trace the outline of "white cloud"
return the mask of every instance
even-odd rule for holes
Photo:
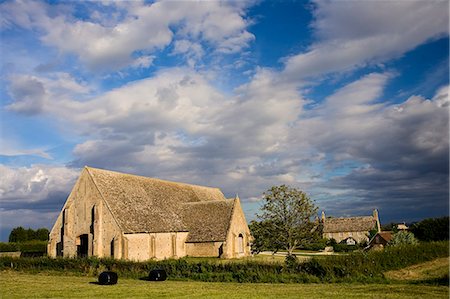
[[[23,209],[5,210],[0,208],[0,222],[2,230],[2,233],[6,233],[3,237],[6,241],[8,237],[5,230],[10,230],[16,227],[22,226],[23,227],[28,228],[30,227],[35,229],[45,227],[51,229],[60,211],[43,212],[29,209]]]
[[[62,84],[59,78],[32,77],[40,83],[48,96],[40,111],[59,120],[61,127],[69,127],[85,137],[86,141],[79,143],[74,150],[75,161],[71,164],[77,166],[90,165],[190,182],[201,183],[205,178],[204,171],[210,174],[210,185],[223,186],[230,189],[238,181],[255,187],[248,187],[246,193],[270,182],[291,182],[295,175],[279,169],[272,173],[266,169],[264,175],[268,178],[237,180],[237,176],[253,176],[255,169],[262,169],[266,158],[288,149],[288,132],[298,118],[303,102],[294,85],[286,85],[276,80],[276,73],[263,69],[258,70],[252,81],[236,90],[235,95],[227,95],[214,88],[206,78],[193,70],[183,68],[176,68],[159,72],[153,77],[134,82],[89,99],[82,93],[82,101],[77,91],[87,91],[82,88],[69,88],[70,84]],[[179,169],[186,169],[180,176]]]
[[[9,142],[4,140],[3,138],[2,144],[0,150],[0,155],[7,156],[14,156],[31,155],[41,157],[50,160],[52,159],[52,156],[45,151],[46,150],[38,149],[21,149],[15,148],[10,146]]]
[[[152,65],[153,61],[155,58],[155,56],[142,56],[135,59],[131,66],[135,68],[147,68]]]
[[[359,67],[382,62],[386,60],[398,57],[410,50],[434,38],[438,38],[448,34],[448,13],[449,7],[447,1],[365,1],[361,2],[349,1],[332,2],[318,0],[314,12],[315,20],[312,25],[318,39],[306,52],[285,58],[285,65],[284,76],[290,80],[297,80],[301,78],[317,76],[333,72],[346,71]]]
[[[72,99],[77,97],[81,99],[92,90],[87,83],[77,80],[67,73],[60,72],[56,72],[46,76],[22,75],[14,75],[9,77],[10,84],[8,87],[8,93],[13,101],[5,107],[8,109],[20,113],[28,115],[32,115],[47,111],[53,105],[60,101],[64,101],[64,99]]]
[[[14,168],[0,164],[0,172],[2,175],[2,179],[0,183],[0,200],[3,209],[9,206],[20,207],[27,203],[45,201],[53,194],[57,193],[68,194],[73,186],[75,180],[79,173],[79,169],[70,169],[62,166],[40,165],[34,165],[30,167],[24,167]]]
[[[25,75],[23,76],[16,76],[11,79],[11,83],[9,87],[9,93],[14,102],[6,107],[17,112],[30,115],[37,114],[41,112],[48,96],[45,89],[44,85],[37,78],[32,76]]]
[[[198,43],[203,42],[223,53],[235,53],[246,47],[253,40],[254,36],[246,30],[248,23],[244,18],[244,6],[238,3],[220,2],[177,2],[165,1],[149,4],[142,1],[132,1],[114,4],[115,14],[92,13],[92,19],[83,20],[74,18],[65,5],[54,6],[45,4],[25,1],[19,1],[14,3],[2,3],[2,28],[7,29],[13,24],[42,33],[41,40],[46,44],[57,48],[64,53],[73,53],[92,70],[117,70],[131,66],[136,67],[140,66],[147,67],[151,64],[150,54],[171,44],[174,38],[183,40],[188,39],[194,40]],[[135,55],[140,52],[144,52],[142,60]],[[93,4],[92,8],[102,9],[101,3],[96,8]],[[114,18],[114,14],[122,16]]]

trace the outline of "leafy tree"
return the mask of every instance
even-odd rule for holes
[[[49,239],[49,230],[46,228],[40,228],[36,230],[36,231],[30,228],[26,229],[20,226],[20,227],[13,228],[9,236],[9,242],[24,242],[37,240],[44,241],[48,241]]]
[[[267,250],[276,253],[280,248],[278,243],[271,242],[271,236],[275,235],[274,227],[272,223],[268,221],[258,221],[252,220],[249,225],[249,228],[254,239],[252,243],[252,252],[257,253]]]
[[[413,244],[417,244],[418,242],[413,233],[406,231],[400,231],[396,233],[395,233],[391,241],[390,240],[390,245],[397,246],[395,245]]]
[[[24,242],[28,241],[28,232],[22,227],[20,226],[13,229],[12,230],[9,236],[9,242]]]
[[[381,225],[381,231],[391,231],[395,233],[398,232],[398,224],[396,223],[392,222],[388,224]]]
[[[26,231],[27,237],[26,241],[35,240],[36,240],[36,233],[33,229],[29,228]]]
[[[44,241],[48,241],[49,239],[49,233],[50,233],[48,229],[46,228],[40,228],[38,229],[37,229],[35,234],[36,240]]]
[[[289,256],[296,249],[307,244],[314,242],[319,234],[317,232],[318,224],[310,220],[316,215],[318,209],[307,195],[303,191],[284,185],[279,186],[274,186],[264,193],[263,204],[261,210],[262,214],[258,214],[258,218],[266,224],[261,225],[264,232],[260,234],[266,239],[262,244],[273,244],[273,247],[286,249]]]
[[[368,237],[370,241],[378,232],[378,230],[376,226],[370,230],[369,233]]]
[[[449,217],[442,217],[440,218],[430,218],[422,220],[422,221],[411,226],[411,230],[418,239],[422,241],[432,241],[449,240]]]

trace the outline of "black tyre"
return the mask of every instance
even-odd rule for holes
[[[163,281],[167,279],[167,274],[165,270],[155,269],[156,270],[151,270],[149,274],[149,280],[152,281]]]
[[[117,273],[109,271],[105,271],[100,274],[98,279],[100,285],[112,285],[116,284],[118,280],[118,276]]]

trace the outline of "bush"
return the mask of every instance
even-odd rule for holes
[[[20,251],[19,246],[18,247],[17,243],[8,243],[0,242],[0,252],[13,252]]]
[[[286,269],[291,270],[295,269],[298,263],[298,259],[295,254],[290,254],[286,256],[285,261],[285,265]]]
[[[47,242],[45,241],[31,241],[27,242],[17,243],[12,242],[6,243],[0,242],[0,252],[7,252],[20,251],[23,253],[35,253],[46,254],[47,252]]]
[[[328,239],[320,239],[315,242],[303,245],[301,248],[301,249],[305,250],[318,251],[323,250],[327,245],[327,243]]]
[[[407,244],[416,244],[418,243],[413,233],[406,231],[400,231],[396,233],[395,233],[392,239],[389,244],[393,246],[395,246]]]
[[[354,281],[363,282],[386,282],[382,272],[394,270],[448,255],[449,242],[432,242],[413,245],[391,246],[382,251],[364,252],[359,251],[344,255],[338,255],[315,258],[303,263],[297,261],[291,257],[285,266],[279,264],[249,261],[225,261],[221,260],[213,261],[209,260],[193,261],[189,259],[137,262],[110,259],[84,258],[73,259],[69,258],[22,258],[0,257],[0,270],[10,269],[22,271],[36,272],[43,271],[62,271],[85,275],[96,276],[105,271],[113,271],[118,273],[120,277],[137,278],[147,277],[150,270],[155,269],[165,270],[170,280],[192,280],[226,282],[258,282],[269,283],[292,282],[350,282]]]
[[[334,252],[347,252],[354,251],[360,248],[359,247],[358,245],[352,245],[342,244],[340,243],[338,244],[333,245],[333,248]]]
[[[442,217],[440,218],[429,218],[422,221],[411,226],[411,232],[421,241],[434,241],[449,240],[449,217]]]

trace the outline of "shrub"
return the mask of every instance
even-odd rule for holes
[[[355,245],[339,244],[341,243],[333,245],[333,248],[334,252],[348,252],[353,251],[359,249],[359,246],[357,245]]]
[[[390,240],[390,245],[395,246],[406,244],[416,244],[418,243],[413,233],[406,231],[400,231],[396,233],[395,233],[391,241]]]
[[[189,259],[137,262],[110,259],[84,258],[73,259],[69,258],[50,258],[46,257],[34,258],[22,258],[0,257],[0,270],[10,269],[30,272],[49,271],[59,271],[70,272],[78,274],[95,276],[106,270],[117,272],[120,277],[139,278],[146,277],[151,269],[162,269],[166,271],[170,280],[192,280],[230,282],[260,282],[269,283],[292,282],[381,282],[386,281],[382,273],[389,270],[394,270],[440,257],[448,256],[448,242],[431,242],[413,245],[407,244],[396,246],[389,246],[384,251],[365,252],[359,251],[344,255],[337,255],[315,258],[303,263],[297,261],[291,257],[285,265],[252,261],[240,261],[208,260],[194,261]]]
[[[285,265],[286,269],[291,270],[295,269],[298,263],[298,259],[295,254],[289,254],[291,255],[287,255],[285,259]]]
[[[411,230],[417,238],[421,241],[432,241],[449,240],[449,217],[442,217],[440,218],[430,218],[422,220],[422,221],[411,226]]]
[[[6,243],[0,242],[0,252],[5,252],[20,251],[23,253],[35,253],[46,254],[47,250],[47,242],[45,241],[30,241],[26,242],[18,243],[12,242]]]
[[[302,247],[301,245],[301,249],[305,250],[318,251],[323,250],[327,245],[328,239],[320,239],[315,242],[314,242],[308,244],[304,244]]]
[[[0,252],[11,252],[20,251],[19,246],[18,247],[17,243],[9,243],[11,242],[3,243],[5,242],[0,242]]]

